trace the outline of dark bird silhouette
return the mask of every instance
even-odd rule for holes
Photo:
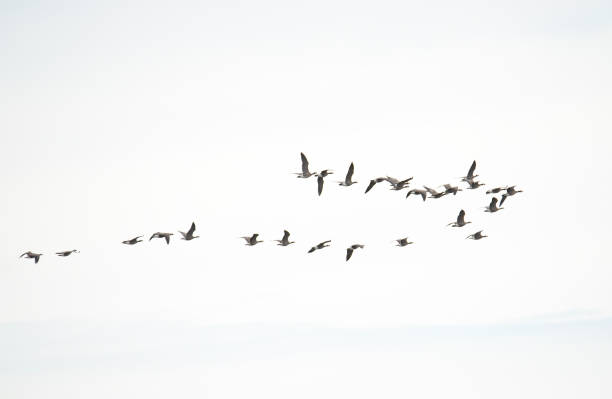
[[[352,177],[354,172],[354,165],[352,162],[350,165],[344,181],[340,182],[339,183],[340,186],[345,186],[347,187],[357,183],[356,181],[352,181]]]
[[[36,265],[39,261],[41,255],[42,256],[44,254],[40,254],[29,251],[28,251],[19,256],[21,257],[20,258],[25,256],[27,258],[34,259]]]
[[[174,233],[156,232],[150,237],[149,241],[150,241],[154,238],[164,238],[167,244],[171,243],[170,242],[170,236],[174,235],[172,234]]]
[[[274,240],[278,242],[277,246],[278,245],[283,246],[287,246],[295,242],[293,241],[289,241],[289,239],[290,233],[286,230],[284,230],[284,234],[281,240]]]
[[[355,244],[347,248],[346,259],[347,262],[351,257],[353,253],[353,251],[359,248],[364,248],[364,245],[360,244]]]
[[[485,212],[488,212],[493,213],[505,208],[499,207],[497,205],[498,199],[495,197],[493,197],[488,207],[485,208]]]
[[[257,233],[256,233],[251,236],[246,236],[240,237],[246,240],[246,244],[244,245],[253,246],[264,241],[260,240],[257,240],[257,238],[259,234]]]
[[[409,179],[401,180],[401,181],[395,178],[388,176],[387,176],[383,179],[392,185],[391,189],[397,191],[404,189],[402,188],[407,188],[409,183],[413,178],[413,177],[407,178]]]
[[[469,185],[468,189],[476,189],[481,186],[485,184],[478,181],[472,180],[468,180],[467,182]]]
[[[403,238],[395,240],[397,243],[396,247],[397,246],[402,247],[406,246],[410,244],[414,244],[412,243],[414,242],[408,241],[408,237],[404,237],[406,238]]]
[[[504,202],[508,196],[512,196],[516,194],[517,193],[524,192],[521,190],[516,190],[515,187],[517,186],[511,186],[506,189],[506,193],[502,194],[502,197],[499,205],[502,206]]]
[[[314,246],[307,252],[310,253],[311,253],[317,250],[322,249],[328,247],[331,240],[327,240],[320,243],[315,246]]]
[[[467,175],[463,177],[462,176],[462,181],[466,181],[468,182],[473,180],[474,178],[480,176],[478,175],[474,175],[475,170],[476,166],[476,161],[474,160],[470,167]]]
[[[430,196],[429,198],[440,198],[447,194],[445,193],[447,192],[438,192],[435,190],[426,186],[423,187],[429,192]]]
[[[468,239],[479,240],[483,238],[488,237],[488,236],[482,234],[482,230],[480,231],[479,231],[466,237],[466,239]]]
[[[322,192],[324,183],[324,177],[325,177],[330,174],[333,174],[333,172],[326,169],[316,174],[317,176],[317,187],[318,195],[320,196]]]
[[[142,242],[143,241],[139,239],[144,236],[138,236],[129,240],[122,241],[123,244],[130,245],[134,245],[140,242]]]
[[[469,221],[467,222],[464,220],[465,216],[465,212],[463,209],[459,212],[456,222],[449,223],[448,226],[457,227],[462,227],[469,223],[472,223]]]
[[[380,177],[375,179],[370,180],[369,184],[364,192],[367,193],[378,183],[386,180],[386,178],[384,177]]]
[[[56,252],[56,256],[57,255],[61,257],[66,257],[72,254],[72,253],[76,253],[80,252],[75,249],[71,250],[58,252]]]
[[[419,195],[421,196],[423,201],[425,201],[427,197],[427,192],[426,190],[416,189],[411,189],[413,190],[409,190],[406,196],[406,198],[413,194]]]
[[[457,187],[458,186],[453,186],[449,184],[444,184],[445,191],[444,192],[445,196],[447,194],[451,194],[456,195],[458,191],[462,191],[463,190]]]
[[[507,187],[496,187],[492,189],[486,191],[486,194],[496,194],[502,191],[506,190]]]
[[[196,229],[196,226],[194,222],[193,221],[187,233],[180,231],[178,232],[181,233],[182,237],[181,239],[188,241],[197,238],[199,238],[199,236],[194,236],[194,233]]]
[[[309,169],[309,163],[304,153],[300,153],[301,157],[302,167],[302,172],[298,173],[294,173],[296,174],[298,178],[308,178],[311,176],[316,174],[316,172],[310,172]]]

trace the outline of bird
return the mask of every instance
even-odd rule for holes
[[[289,241],[289,239],[290,233],[286,230],[284,230],[284,234],[281,240],[274,240],[278,242],[277,246],[278,245],[283,246],[287,246],[295,242],[293,241]]]
[[[466,239],[468,239],[479,240],[483,238],[488,237],[488,236],[482,234],[482,230],[480,231],[479,231],[466,237]]]
[[[140,242],[142,242],[143,241],[139,239],[144,236],[138,236],[129,240],[122,241],[123,244],[130,245],[134,245]]]
[[[384,177],[380,177],[375,179],[370,180],[368,187],[366,188],[365,193],[368,193],[374,186],[374,185],[378,183],[386,180],[386,178]]]
[[[165,239],[167,244],[171,243],[170,242],[170,236],[174,235],[172,234],[174,233],[155,232],[150,238],[149,241],[150,241],[154,238],[163,238]]]
[[[353,253],[353,251],[359,248],[364,248],[364,245],[360,244],[354,244],[347,248],[346,259],[347,262],[351,257]]]
[[[325,177],[330,174],[333,174],[333,172],[326,169],[317,174],[316,172],[317,178],[317,185],[318,195],[320,196],[322,192],[324,183],[324,177]]]
[[[406,238],[403,238],[395,240],[397,243],[396,247],[397,246],[402,247],[406,246],[410,244],[414,244],[412,243],[414,242],[408,241],[408,237],[404,237]]]
[[[301,157],[302,167],[302,172],[300,173],[294,173],[296,174],[298,178],[308,178],[311,176],[316,174],[316,172],[310,172],[309,169],[309,163],[304,153],[300,153]]]
[[[352,181],[352,176],[354,172],[354,163],[351,163],[350,165],[344,181],[338,182],[340,186],[344,186],[348,187],[358,182],[356,182]]]
[[[464,220],[465,216],[465,212],[463,209],[459,212],[456,222],[449,223],[448,226],[457,227],[462,227],[471,222],[467,222]]]
[[[492,189],[486,191],[486,194],[496,194],[507,189],[507,187],[496,187]]]
[[[466,181],[468,182],[473,180],[474,178],[480,176],[478,175],[474,175],[474,173],[476,166],[476,161],[474,160],[470,167],[470,168],[467,175],[463,177],[462,176],[462,181]]]
[[[472,180],[467,180],[467,182],[469,185],[468,189],[476,189],[481,186],[485,184],[478,181]]]
[[[389,176],[385,176],[384,180],[391,184],[392,188],[390,189],[397,191],[401,190],[404,188],[408,187],[409,182],[413,179],[413,177],[403,180],[399,180]]]
[[[444,184],[444,188],[445,188],[444,194],[451,194],[456,195],[458,191],[462,191],[463,190],[457,187],[458,186],[453,186],[450,184]]]
[[[502,194],[502,197],[499,205],[501,206],[504,202],[508,196],[512,196],[516,194],[517,193],[524,192],[521,190],[516,190],[515,187],[517,186],[511,186],[506,188],[506,193]]]
[[[61,257],[66,257],[72,254],[72,253],[76,253],[80,252],[75,249],[72,250],[66,251],[56,252],[56,256],[57,255]]]
[[[426,186],[423,187],[430,193],[430,197],[428,198],[440,198],[445,195],[446,195],[446,192],[438,192],[435,190]]]
[[[42,254],[40,254],[29,251],[28,251],[19,256],[21,257],[26,256],[26,258],[33,258],[35,262],[35,264],[39,262],[40,256],[44,255]]]
[[[421,196],[424,202],[425,201],[427,197],[427,191],[425,190],[417,189],[413,189],[407,192],[406,198],[407,198],[412,194],[421,195]]]
[[[497,206],[497,201],[498,201],[497,197],[493,197],[488,207],[485,208],[485,212],[488,212],[493,213],[499,211],[497,210],[505,209]]]
[[[257,240],[257,238],[259,234],[257,233],[256,233],[251,236],[244,236],[240,238],[244,238],[247,243],[244,245],[253,246],[264,241],[260,240]]]
[[[322,249],[329,246],[329,244],[331,241],[332,240],[327,240],[320,243],[315,246],[311,247],[311,249],[307,252],[310,253],[311,253],[317,250]]]
[[[195,236],[193,235],[195,231],[196,227],[194,222],[193,221],[187,233],[180,231],[178,232],[181,233],[182,237],[181,239],[188,241],[197,238],[199,238],[199,236]]]

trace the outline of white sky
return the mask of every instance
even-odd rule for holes
[[[3,3],[0,9],[0,111],[1,115],[0,178],[4,186],[0,209],[0,322],[55,320],[196,320],[208,324],[272,321],[371,326],[505,321],[568,312],[605,317],[612,313],[612,256],[603,246],[610,241],[610,173],[611,7],[604,2],[520,2],[495,8],[486,3],[325,2],[290,5],[284,2],[122,3]],[[474,158],[482,180],[490,185],[516,184],[526,192],[509,199],[499,214],[484,214],[486,188],[424,203],[378,186],[364,197],[365,184],[376,175],[414,176],[414,185],[441,185],[463,176]],[[188,243],[174,238],[168,248],[159,240],[129,248],[119,243],[133,236],[186,229],[195,220],[201,238]],[[300,151],[307,153],[313,169],[334,168],[321,197],[316,197],[316,181],[296,179]],[[270,241],[250,249],[238,237],[258,231],[265,241],[280,238],[285,227],[298,244],[282,249]],[[358,185],[345,189],[331,183],[342,178],[352,160]],[[473,224],[461,229],[446,228],[462,207]],[[345,247],[358,241],[367,247],[345,264]],[[306,256],[309,246],[332,238],[332,248]],[[391,240],[407,235],[417,243],[412,248],[395,248]],[[17,257],[26,250],[45,252],[39,264]],[[463,237],[482,228],[490,237],[477,243]],[[64,260],[52,252],[75,248],[82,252]]]

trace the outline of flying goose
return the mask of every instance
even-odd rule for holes
[[[150,237],[149,241],[150,241],[154,238],[164,238],[167,244],[171,243],[170,242],[170,236],[172,236],[174,234],[172,233],[156,232]]]
[[[19,256],[21,257],[26,256],[26,258],[33,258],[35,262],[35,264],[39,262],[40,256],[44,255],[42,254],[40,254],[29,251],[28,251]]]
[[[302,172],[300,173],[294,173],[296,174],[298,178],[308,178],[311,176],[316,174],[316,172],[311,173],[309,170],[309,163],[304,153],[300,153],[301,157],[302,167]]]
[[[384,177],[380,177],[375,179],[370,180],[369,184],[365,191],[365,193],[367,193],[378,183],[386,180],[386,178]]]
[[[317,178],[317,187],[318,195],[320,196],[323,190],[324,178],[325,177],[330,174],[334,174],[332,173],[334,172],[326,169],[317,174],[316,172]]]
[[[72,250],[66,251],[56,252],[56,256],[57,255],[61,257],[66,257],[72,254],[72,253],[76,253],[80,252],[75,249]]]
[[[140,242],[142,242],[143,241],[139,239],[144,236],[138,236],[129,240],[122,241],[123,244],[130,245],[134,245]]]
[[[257,233],[256,233],[251,236],[246,236],[240,237],[246,240],[246,244],[244,245],[253,246],[264,241],[260,240],[257,240],[257,238],[259,234]]]
[[[364,245],[360,244],[354,244],[347,248],[346,259],[347,262],[351,257],[353,253],[353,251],[359,248],[364,248]]]
[[[486,191],[486,194],[496,194],[507,189],[507,187],[496,187],[492,189]]]
[[[339,183],[340,186],[344,186],[348,187],[358,182],[356,182],[352,181],[352,177],[354,172],[354,163],[351,163],[350,165],[344,181],[340,182]]]
[[[289,239],[290,233],[286,230],[284,230],[284,234],[281,240],[274,240],[278,242],[277,246],[278,245],[283,246],[287,246],[295,242],[293,241],[289,241]]]
[[[409,182],[413,179],[413,177],[407,178],[409,179],[401,180],[401,181],[395,178],[388,176],[387,176],[383,179],[385,180],[392,185],[392,190],[398,191],[408,187]]]
[[[182,237],[181,239],[188,241],[197,238],[199,238],[199,236],[195,236],[193,235],[195,231],[196,227],[194,222],[193,221],[187,233],[180,231],[178,232],[181,233]]]
[[[501,206],[504,202],[507,197],[515,195],[517,193],[524,192],[521,190],[517,190],[516,191],[515,186],[511,186],[507,188],[506,189],[506,193],[502,194],[502,197],[499,205]]]
[[[497,206],[497,201],[498,201],[497,197],[493,197],[488,207],[485,207],[485,212],[488,212],[493,213],[499,211],[497,210],[505,209]]]
[[[467,180],[467,182],[469,185],[468,189],[476,189],[481,186],[485,184],[478,181],[472,180]]]
[[[329,246],[329,243],[332,241],[330,240],[326,240],[312,247],[308,252],[309,253],[311,253],[317,250],[322,249]]]
[[[480,176],[478,175],[474,175],[474,173],[476,166],[476,162],[474,159],[473,163],[472,163],[467,175],[461,178],[463,182],[464,181],[471,182],[474,178]]]
[[[403,238],[395,240],[397,243],[396,247],[397,246],[402,247],[406,246],[410,244],[414,244],[412,243],[414,242],[408,241],[408,237],[404,237],[406,238]]]
[[[430,197],[428,198],[440,198],[445,195],[446,195],[446,192],[438,192],[435,190],[426,186],[423,187],[430,193]]]
[[[458,191],[462,191],[463,190],[457,187],[458,186],[453,186],[450,184],[445,184],[443,185],[445,189],[444,194],[451,194],[456,195]]]
[[[448,226],[457,227],[462,227],[469,223],[472,223],[469,221],[467,222],[464,220],[465,216],[465,212],[463,209],[459,212],[456,222],[449,223]]]
[[[421,196],[423,201],[425,201],[427,197],[427,191],[425,190],[417,189],[413,189],[407,192],[406,198],[407,198],[412,194],[420,195]]]
[[[488,237],[488,236],[482,234],[482,230],[477,232],[473,234],[472,234],[465,238],[468,239],[479,240],[483,238]]]

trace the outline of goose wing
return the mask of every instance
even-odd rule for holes
[[[353,253],[353,248],[349,247],[348,249],[347,247],[346,260],[347,262],[351,257]]]
[[[464,219],[465,215],[465,211],[462,209],[459,213],[457,219],[457,224],[459,225],[463,225],[465,223]]]
[[[501,200],[499,204],[500,208],[501,207],[508,196],[508,194],[502,194]]]
[[[319,196],[321,195],[323,188],[324,180],[322,176],[320,175],[318,176],[317,177],[317,191]]]
[[[472,179],[473,177],[474,172],[476,167],[476,161],[474,160],[469,169],[468,173],[466,177],[469,179]]]
[[[196,227],[194,222],[192,222],[191,226],[187,233],[187,236],[193,236],[193,234],[195,231]]]
[[[350,185],[352,181],[352,177],[354,172],[354,165],[352,162],[349,167],[348,171],[345,178],[345,184]]]
[[[310,174],[309,169],[309,163],[304,153],[300,153],[301,157],[302,165],[302,172],[304,175],[308,175]]]

